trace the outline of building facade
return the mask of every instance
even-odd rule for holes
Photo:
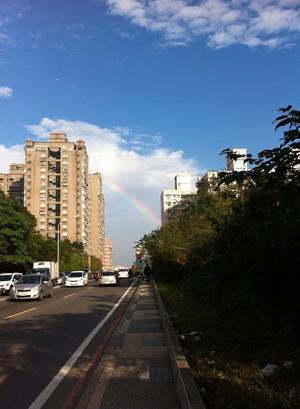
[[[104,247],[105,234],[104,219],[104,198],[102,188],[102,180],[100,172],[92,174],[89,174],[88,178],[89,186],[90,217],[90,253],[91,255],[101,259],[103,263]]]
[[[24,173],[25,165],[18,163],[14,163],[10,165],[8,174],[0,173],[0,190],[2,191],[7,195],[11,196],[17,199],[20,204],[24,205]]]
[[[161,194],[161,223],[163,227],[168,221],[168,210],[180,203],[183,198],[197,193],[197,189],[192,187],[192,182],[191,184],[192,179],[190,175],[186,174],[180,174],[175,176],[175,189],[165,189]]]
[[[246,171],[248,170],[247,165],[247,161],[245,164],[244,159],[245,161],[247,153],[247,149],[243,148],[232,148],[228,154],[227,155],[227,171],[229,172],[236,171],[240,172],[241,171]],[[236,155],[240,156],[236,158],[232,158],[231,154]]]
[[[83,242],[85,250],[89,251],[89,224],[90,214],[88,180],[88,156],[84,140],[69,142],[65,133],[61,132],[51,132],[48,141],[36,142],[29,139],[25,143],[25,168],[24,191],[24,203],[27,209],[36,217],[38,230],[44,235],[55,238],[60,234],[60,238]]]
[[[229,151],[227,155],[226,160],[227,167],[225,171],[219,171],[211,170],[206,172],[203,176],[199,178],[196,185],[199,193],[204,192],[213,194],[217,194],[220,192],[227,192],[236,193],[237,189],[237,184],[233,181],[228,187],[224,184],[219,186],[220,179],[219,172],[225,173],[246,171],[248,170],[247,163],[244,162],[246,158],[247,153],[247,149],[243,148],[234,148]],[[234,156],[237,155],[237,157]]]
[[[104,246],[104,256],[102,260],[103,266],[103,270],[107,270],[112,268],[112,243],[110,239],[106,238],[105,237]]]

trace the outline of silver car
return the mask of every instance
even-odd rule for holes
[[[41,301],[44,297],[52,297],[53,293],[53,288],[52,283],[46,275],[38,274],[29,274],[23,276],[21,280],[11,289],[10,294],[10,300],[29,299],[37,299]]]

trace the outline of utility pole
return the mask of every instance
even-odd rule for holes
[[[89,249],[88,254],[88,267],[90,273],[91,270],[91,247],[89,243],[88,251]]]
[[[57,257],[58,273],[60,269],[59,270],[60,256],[60,223],[59,221],[57,228]]]

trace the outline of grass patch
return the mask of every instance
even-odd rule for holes
[[[273,329],[266,326],[258,328],[249,317],[239,318],[226,316],[191,289],[182,284],[158,282],[158,289],[165,303],[193,372],[194,377],[204,399],[208,409],[300,409],[300,384],[299,377],[300,351],[296,339],[281,338]],[[269,363],[276,364],[278,367],[272,376],[265,376],[261,370]],[[292,361],[291,367],[285,362]]]

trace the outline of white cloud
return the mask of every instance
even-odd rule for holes
[[[7,98],[12,97],[13,93],[13,90],[11,88],[3,86],[0,86],[0,98]]]
[[[12,163],[23,163],[24,161],[24,147],[21,145],[16,145],[8,147],[5,146],[1,144],[0,147],[0,172],[4,173],[8,173],[9,165]]]
[[[115,261],[119,263],[131,262],[133,258],[133,250],[134,242],[140,238],[145,233],[149,232],[159,224],[160,216],[160,193],[165,188],[172,188],[174,184],[174,177],[177,173],[186,172],[197,175],[199,171],[194,160],[185,158],[183,151],[175,151],[161,147],[162,139],[160,134],[152,136],[141,132],[134,132],[130,129],[125,127],[118,127],[111,129],[101,127],[97,125],[79,121],[71,121],[63,119],[54,120],[49,118],[43,118],[38,125],[27,125],[25,129],[40,139],[46,139],[52,130],[63,130],[71,141],[79,139],[85,139],[89,156],[89,164],[90,172],[100,171],[103,178],[106,206],[106,224],[107,234],[112,238],[115,251]],[[136,208],[139,202],[149,215],[153,214],[152,219]],[[114,186],[120,186],[121,195],[110,189]]]
[[[198,38],[204,38],[210,47],[219,48],[228,46],[232,44],[243,44],[251,47],[264,46],[272,48],[280,47],[291,44],[291,38],[300,32],[300,0],[206,0],[202,1],[176,0],[104,0],[111,14],[125,17],[134,24],[153,32],[159,32],[163,34],[164,45],[184,45]]]

